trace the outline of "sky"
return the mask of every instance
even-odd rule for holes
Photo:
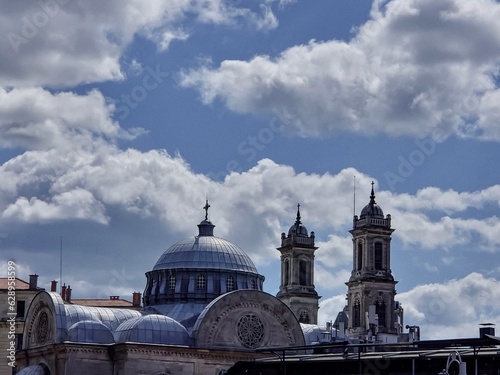
[[[206,198],[210,201],[209,219],[216,225],[215,234],[243,248],[266,278],[263,290],[275,296],[279,287],[279,238],[294,222],[299,202],[303,224],[316,234],[315,285],[321,296],[319,322],[333,320],[345,304],[346,283],[352,269],[351,220],[369,201],[372,180],[375,184],[376,201],[392,218],[391,269],[397,282],[397,298],[405,309],[405,324],[420,325],[423,338],[477,337],[480,323],[500,323],[500,178],[498,168],[500,161],[500,3],[492,0],[337,0],[237,0],[106,0],[42,0],[38,2],[0,0],[0,264],[6,276],[9,259],[17,263],[17,277],[27,280],[29,274],[38,273],[40,285],[49,289],[51,279],[60,281],[62,248],[62,281],[73,289],[73,298],[107,298],[110,294],[130,299],[133,291],[144,291],[145,276],[165,250],[178,241],[196,235]]]

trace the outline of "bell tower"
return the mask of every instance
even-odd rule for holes
[[[352,338],[359,338],[366,335],[380,333],[397,334],[395,306],[394,300],[396,293],[395,286],[397,282],[393,277],[390,265],[390,249],[392,229],[390,214],[385,217],[381,208],[375,201],[374,185],[372,181],[372,189],[369,203],[362,209],[360,217],[355,215],[353,221],[353,228],[350,232],[353,238],[353,267],[350,278],[347,283],[348,291],[347,295],[349,319],[347,334]]]
[[[281,236],[281,246],[277,249],[281,254],[281,283],[277,298],[284,302],[292,311],[301,323],[317,324],[318,306],[319,297],[315,289],[314,282],[314,253],[317,248],[314,243],[315,235],[312,231],[309,237],[306,227],[301,223],[300,208],[298,203],[296,221],[290,228],[287,236],[283,232]]]

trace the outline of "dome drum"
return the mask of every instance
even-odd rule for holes
[[[199,269],[174,269],[154,270],[146,273],[147,283],[143,301],[145,306],[183,302],[187,302],[192,300],[209,302],[220,295],[234,290],[247,289],[263,290],[263,276],[247,272],[209,269]]]

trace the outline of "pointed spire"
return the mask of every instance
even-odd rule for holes
[[[372,186],[370,200],[370,204],[372,205],[376,203],[375,200],[374,186],[374,182],[372,180]]]
[[[297,204],[297,211],[296,224],[301,224],[300,206],[300,204]]]

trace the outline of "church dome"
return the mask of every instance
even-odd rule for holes
[[[195,322],[197,317],[209,302],[221,295],[235,290],[246,289],[262,290],[263,286],[264,276],[260,275],[250,257],[239,247],[224,239],[214,236],[213,230],[215,226],[208,218],[208,210],[209,206],[208,200],[204,208],[206,211],[205,218],[198,226],[199,231],[198,235],[176,243],[168,248],[160,257],[151,271],[146,273],[147,283],[143,296],[144,312],[164,314],[176,320],[187,328],[191,327]]]
[[[197,236],[179,242],[173,245],[162,254],[153,269],[154,270],[175,268],[176,269],[183,268],[239,270],[256,273],[257,270],[251,259],[239,248],[230,242],[214,236]]]
[[[384,218],[384,214],[382,209],[375,201],[375,197],[373,185],[374,184],[372,181],[372,188],[371,192],[370,201],[362,210],[361,213],[360,218],[364,218],[368,215],[372,217]]]
[[[257,273],[257,269],[251,259],[237,246],[226,240],[213,235],[213,229],[214,225],[208,220],[204,220],[198,225],[199,229],[199,235],[176,243],[166,250],[160,257],[153,269],[153,270],[168,269],[209,269],[228,270],[243,271],[253,273]]]

